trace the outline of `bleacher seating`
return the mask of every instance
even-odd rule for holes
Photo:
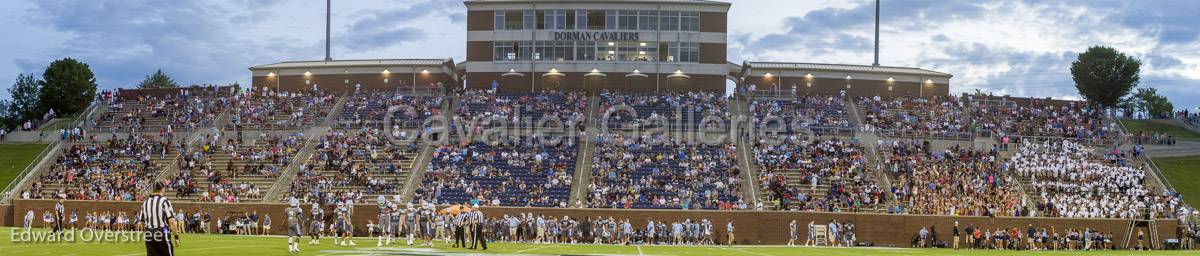
[[[323,91],[281,92],[272,91],[268,89],[260,89],[237,97],[236,103],[233,107],[231,117],[225,128],[231,130],[267,130],[304,128],[321,122],[336,103],[336,97]]]
[[[66,147],[61,154],[48,169],[40,173],[29,189],[31,198],[54,198],[78,200],[105,200],[128,201],[140,199],[142,190],[146,188],[152,178],[175,158],[179,151],[171,140],[149,133],[137,133],[130,137],[113,138],[102,142],[83,142],[73,143]]]
[[[667,209],[732,209],[742,202],[742,185],[735,158],[735,147],[731,144],[708,145],[679,142],[663,137],[648,137],[626,138],[618,134],[603,134],[596,137],[595,152],[592,162],[592,181],[588,188],[587,205],[594,208],[644,208]]]
[[[905,139],[882,141],[880,147],[886,173],[893,176],[893,193],[904,209],[891,209],[895,212],[915,214],[974,216],[1025,216],[1028,209],[1021,209],[1020,196],[1021,192],[1012,176],[1005,169],[996,150],[980,151],[960,148],[955,146],[942,150],[932,149],[928,141]]]
[[[296,131],[272,131],[260,132],[256,138],[244,138],[240,135],[229,138],[221,137],[209,137],[193,155],[200,163],[193,168],[181,168],[185,172],[192,177],[199,177],[199,180],[193,180],[193,193],[184,194],[182,199],[210,202],[237,202],[260,199],[276,180],[280,174],[291,162],[305,142],[303,133]]]
[[[874,97],[860,97],[858,101],[864,124],[872,129],[879,129],[883,134],[893,137],[901,137],[912,138],[917,137],[947,139],[971,139],[973,134],[966,119],[962,104],[956,97],[913,98],[907,97],[885,98],[877,96]]]
[[[421,127],[428,118],[439,114],[443,98],[439,95],[426,94],[422,95],[411,95],[393,91],[374,91],[365,93],[357,93],[350,95],[338,117],[336,126],[342,128],[368,127],[381,129],[386,126],[394,126],[402,128],[414,128]],[[392,119],[392,124],[383,124],[390,108],[394,108]]]
[[[972,100],[972,117],[975,129],[986,136],[999,137],[1006,136],[1025,136],[1058,137],[1093,140],[1112,140],[1118,136],[1111,124],[1104,121],[1103,113],[1085,105],[1081,102],[1057,102],[1045,100],[1032,100],[1018,101],[981,97]]]
[[[536,139],[530,136],[513,135],[484,140],[477,140],[461,143],[457,141],[437,147],[432,156],[432,160],[423,174],[421,186],[417,190],[413,202],[421,200],[442,204],[463,203],[476,198],[483,205],[557,207],[566,206],[575,169],[578,144],[576,140],[565,137],[550,139]]]
[[[503,92],[493,93],[481,90],[471,90],[463,93],[460,97],[460,102],[454,118],[455,127],[464,126],[475,128],[488,128],[501,126],[516,127],[520,125],[524,127],[536,126],[544,120],[555,121],[562,127],[568,127],[584,120],[584,112],[587,108],[587,97],[582,92],[572,91],[565,92],[552,90],[537,92]],[[519,123],[513,118],[520,118]]]
[[[868,168],[862,145],[854,140],[842,138],[817,138],[810,142],[806,142],[796,135],[791,135],[774,142],[763,139],[755,143],[754,148],[755,163],[760,168],[758,173],[759,197],[770,203],[773,209],[786,210],[790,209],[824,211],[862,211],[875,210],[882,206],[887,193],[876,185],[874,171]]]
[[[641,130],[654,129],[661,129],[681,131],[690,130],[698,130],[704,127],[730,127],[730,117],[728,103],[728,99],[718,93],[700,92],[649,94],[626,93],[605,91],[600,94],[600,104],[595,114],[600,126],[607,126],[609,130],[632,130],[640,127]]]
[[[314,154],[291,180],[288,196],[280,198],[284,200],[293,196],[307,202],[315,201],[330,203],[338,199],[349,199],[361,203],[372,201],[379,195],[395,195],[400,194],[419,156],[420,148],[419,133],[408,131],[401,133],[393,143],[381,129],[361,128],[354,130],[334,130],[326,134],[316,146]]]
[[[794,133],[806,128],[817,134],[838,135],[851,135],[854,131],[845,108],[844,102],[839,96],[808,96],[784,99],[763,97],[755,98],[749,103],[749,113],[753,114],[754,119],[753,123],[764,129],[777,127],[788,133]]]

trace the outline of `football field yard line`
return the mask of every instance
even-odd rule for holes
[[[640,255],[644,255],[642,249],[640,245],[637,246],[638,254]]]
[[[520,254],[526,252],[543,249],[547,248],[558,247],[558,245],[551,245],[549,246],[544,246],[531,248],[515,251],[511,254]]]
[[[736,248],[731,247],[727,249],[729,249],[735,251],[744,253],[757,255],[762,256],[774,256],[772,255],[744,250]]]

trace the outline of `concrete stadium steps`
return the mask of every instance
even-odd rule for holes
[[[312,116],[305,116],[303,120],[297,124],[275,125],[281,122],[291,120],[290,116],[293,112],[285,111],[280,111],[276,112],[263,123],[248,123],[244,119],[239,127],[243,130],[268,130],[291,129],[299,129],[316,125],[326,122],[328,117],[333,116],[332,113],[337,102],[326,102],[325,104],[318,107],[316,115]],[[222,126],[228,130],[233,130],[237,128],[238,124],[233,123],[237,116],[230,116]],[[294,98],[290,100],[292,106],[301,107],[307,107],[307,102],[302,98]],[[251,100],[252,104],[263,106],[267,100],[259,98]],[[241,111],[235,106],[229,107],[236,111]]]
[[[155,171],[161,171],[171,164],[179,153],[178,148],[168,147],[168,151],[165,157],[156,154],[150,158],[151,168]],[[43,187],[36,192],[50,199],[59,189],[69,187],[61,181],[59,182],[51,182],[43,183]],[[30,182],[40,181],[42,176],[48,173],[54,165],[53,163],[36,172]],[[72,143],[64,145],[63,150],[69,150],[72,146],[79,145],[103,145],[106,143],[100,142],[95,143],[87,142],[80,143]],[[114,159],[124,162],[125,161],[137,161],[136,159],[125,157]],[[139,185],[146,185],[153,181],[150,180],[138,180]],[[50,161],[56,161],[57,158],[61,156],[61,152],[58,154],[50,154],[56,159]],[[27,188],[28,184],[22,187]],[[98,166],[94,164],[92,166]]]
[[[402,194],[405,186],[412,175],[412,171],[415,166],[417,161],[421,156],[419,151],[407,151],[401,154],[408,159],[394,161],[398,165],[397,172],[393,173],[384,172],[383,170],[385,165],[381,162],[372,162],[361,159],[353,159],[352,163],[366,167],[369,177],[375,179],[383,179],[394,182],[398,187],[396,192],[391,193],[375,191],[375,193],[367,193],[366,185],[355,185],[337,186],[321,192],[363,192],[365,200],[369,202],[375,202],[378,195],[385,195],[390,200],[392,195],[398,195]],[[306,165],[311,165],[315,166],[313,173],[318,174],[324,177],[336,177],[343,174],[336,170],[325,169],[321,163],[314,157],[310,158]],[[314,154],[320,154],[315,151]]]
[[[585,124],[585,136],[580,136],[579,149],[577,155],[576,170],[572,178],[573,182],[570,196],[568,197],[569,205],[573,207],[575,202],[582,202],[585,198],[587,194],[586,189],[588,186],[584,184],[590,184],[592,176],[592,157],[594,153],[595,140],[594,136],[600,132],[596,124],[598,119],[584,119],[590,122]],[[588,107],[586,115],[590,117],[595,115],[599,105],[599,97],[591,94],[588,98]]]
[[[170,117],[170,112],[164,113],[159,116],[156,116],[146,109],[148,104],[144,102],[134,101],[124,101],[122,109],[114,109],[107,106],[102,106],[106,111],[98,116],[95,124],[89,129],[94,132],[108,132],[114,124],[121,124],[121,130],[127,130],[129,126],[123,121],[126,115],[133,113],[136,110],[144,110],[139,114],[132,116],[142,119],[140,131],[156,132],[173,123]],[[196,124],[195,127],[211,126],[212,119],[208,121]],[[212,97],[199,97],[204,101],[212,101],[216,99]],[[186,129],[181,125],[175,125],[174,130],[179,130]],[[217,109],[214,111],[223,111],[223,109]],[[100,118],[98,117],[109,117],[107,118]]]
[[[279,177],[275,176],[244,172],[247,166],[262,164],[270,166],[271,162],[267,160],[262,160],[256,161],[245,158],[237,161],[232,154],[222,152],[219,148],[215,151],[220,153],[209,154],[202,160],[202,164],[209,165],[211,171],[220,173],[223,178],[227,179],[232,186],[236,186],[243,183],[253,184],[264,196]],[[196,185],[196,192],[190,196],[178,198],[183,201],[200,201],[199,196],[204,194],[213,184],[198,170],[190,170],[193,180]],[[273,146],[262,140],[256,138],[250,145],[242,147],[248,147],[254,150],[267,150]],[[239,201],[248,201],[261,200],[263,197],[252,197],[245,195],[239,195]],[[231,177],[227,170],[232,166],[234,171],[239,174],[235,177]],[[287,166],[287,162],[276,165],[281,173]],[[297,156],[299,149],[286,157],[289,161]]]

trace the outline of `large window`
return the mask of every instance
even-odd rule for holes
[[[517,61],[517,50],[515,46],[515,42],[496,41],[498,42],[494,42],[494,61]]]
[[[534,54],[535,58],[532,60],[541,61],[569,61],[574,60],[574,43],[569,41],[565,42],[559,41],[543,41],[535,43],[537,46]]]
[[[658,11],[638,11],[638,23],[637,30],[650,31],[658,29]]]
[[[698,62],[698,43],[666,43],[668,50],[665,62]]]
[[[668,31],[679,31],[679,11],[661,11],[660,14],[660,20],[661,30]]]
[[[582,61],[592,61],[597,60],[596,56],[597,56],[596,46],[596,42],[586,41],[576,42],[575,60]]]
[[[494,30],[530,30],[534,29],[555,30],[631,30],[650,31],[658,29],[666,31],[699,31],[699,13],[692,11],[668,11],[640,10],[520,10],[513,11],[495,11],[494,16]]]
[[[622,11],[618,11],[618,20],[619,22],[617,26],[617,30],[636,30],[638,27],[638,11],[620,10]]]
[[[493,45],[493,61],[657,61],[682,62],[696,62],[698,57],[697,43],[668,43],[656,44],[652,42],[603,42],[581,41],[496,41]]]
[[[525,11],[496,11],[494,15],[494,30],[518,30],[527,29],[525,19]]]
[[[533,30],[536,24],[536,15],[535,11],[531,10],[527,10],[522,12],[523,14],[523,24],[522,29],[527,30]]]
[[[663,31],[699,31],[699,12],[679,11],[662,11],[660,14],[660,26]]]
[[[699,31],[699,12],[681,12],[680,19],[680,31]]]
[[[606,10],[605,13],[605,30],[618,30],[618,25],[619,16],[617,10]]]

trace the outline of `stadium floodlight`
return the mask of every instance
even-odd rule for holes
[[[768,72],[763,76],[767,78],[773,77],[773,74],[769,72]]]
[[[422,69],[424,70],[420,71],[421,74],[427,74],[430,72],[426,69]]]

